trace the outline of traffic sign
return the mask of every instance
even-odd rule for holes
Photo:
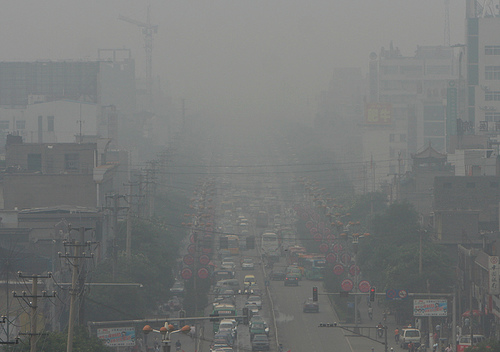
[[[344,266],[340,264],[336,264],[333,268],[333,273],[336,275],[341,275],[344,271]]]
[[[400,290],[399,289],[398,296],[401,299],[406,299],[408,296],[408,291],[406,290],[402,290],[404,289]]]
[[[353,281],[349,279],[346,279],[342,281],[341,286],[342,290],[348,292],[352,290],[354,286]]]
[[[360,292],[365,293],[369,292],[371,286],[369,282],[365,280],[363,280],[359,282],[358,287]]]
[[[408,298],[408,291],[404,289],[390,289],[386,291],[386,299],[389,300],[403,300]]]

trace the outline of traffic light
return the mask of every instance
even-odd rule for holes
[[[375,300],[376,288],[372,286],[370,289],[370,302],[374,302]]]
[[[312,288],[313,292],[313,301],[316,302],[318,301],[318,287],[314,287]]]

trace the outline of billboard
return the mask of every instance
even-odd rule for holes
[[[375,124],[379,125],[384,124],[392,124],[392,104],[388,103],[365,103],[365,121],[363,121],[367,124]]]
[[[421,317],[428,316],[426,317],[433,316],[448,316],[447,307],[447,299],[415,299],[413,303],[413,315],[416,316],[423,316]]]
[[[136,342],[135,335],[135,327],[118,327],[116,328],[105,328],[97,329],[97,337],[102,340],[104,340],[105,345],[110,347],[127,346],[135,346]]]

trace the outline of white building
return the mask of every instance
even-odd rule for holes
[[[102,138],[108,138],[117,139],[117,113],[113,107],[105,107],[92,103],[64,100],[59,101],[43,102],[28,105],[24,108],[10,109],[0,108],[0,131],[4,134],[14,134],[22,136],[25,143],[68,143],[79,142],[83,136],[96,136]]]

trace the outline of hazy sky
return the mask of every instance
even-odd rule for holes
[[[153,66],[155,75],[159,76],[164,90],[177,102],[184,97],[190,112],[210,116],[219,116],[229,119],[245,119],[255,117],[266,117],[310,118],[316,113],[318,92],[327,89],[334,67],[361,67],[366,73],[369,53],[389,46],[391,39],[405,56],[413,55],[417,45],[442,45],[444,41],[444,0],[161,0],[151,0],[151,22],[159,25],[158,33],[154,38]],[[146,20],[148,0],[64,0],[10,1],[3,0],[0,22],[1,60],[6,61],[19,60],[96,58],[98,48],[130,48],[137,62],[137,75],[144,75],[144,60],[143,39],[140,28],[117,19],[122,15],[142,21]],[[451,43],[464,43],[464,14],[465,0],[450,0]]]

